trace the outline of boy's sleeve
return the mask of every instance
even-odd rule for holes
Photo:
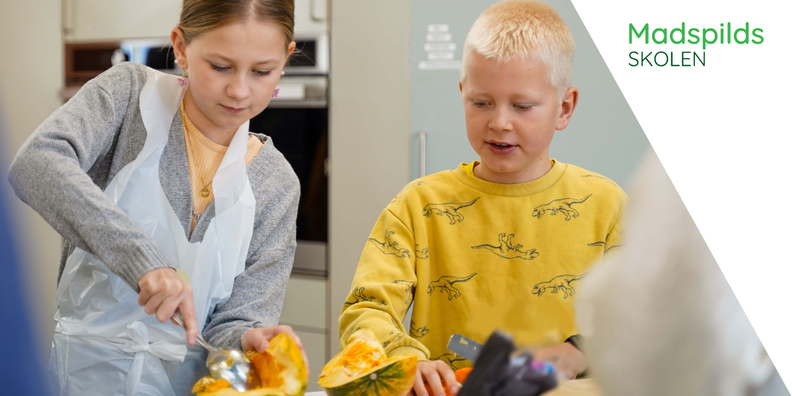
[[[625,244],[625,230],[623,226],[625,208],[628,202],[628,197],[621,189],[616,213],[614,213],[616,219],[613,226],[606,237],[605,244],[605,255],[619,249]]]
[[[412,231],[391,210],[386,209],[381,214],[366,243],[355,275],[350,293],[346,300],[339,320],[340,332],[340,342],[343,349],[352,333],[360,329],[370,329],[383,345],[388,356],[414,354],[421,360],[427,360],[429,352],[425,346],[410,336],[403,326],[402,322],[412,302],[416,283],[414,241]]]

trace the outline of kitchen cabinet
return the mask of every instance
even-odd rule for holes
[[[325,334],[318,334],[310,332],[300,331],[295,331],[296,335],[300,338],[309,361],[310,369],[310,373],[306,391],[310,392],[313,391],[319,391],[318,378],[327,360],[325,354],[327,343],[327,339]]]
[[[109,0],[61,0],[63,33],[66,42],[91,42],[138,38],[168,37],[172,29],[178,24],[183,0],[139,0],[131,1]],[[304,32],[322,32],[328,30],[328,0],[295,0],[295,31],[298,35]]]
[[[62,0],[62,23],[65,42],[107,41],[134,38],[168,37],[171,31],[178,23],[182,4],[182,0],[138,0],[134,1],[100,0]]]
[[[328,0],[295,0],[295,34],[310,32],[323,32],[328,30]]]
[[[280,320],[280,324],[291,326],[302,342],[310,364],[310,374],[307,391],[319,390],[318,377],[324,365],[329,359],[327,352],[328,339],[327,320],[327,280],[323,278],[292,275],[288,284]]]
[[[320,331],[324,332],[327,328],[326,297],[327,283],[326,279],[303,276],[292,275],[288,284],[280,319],[281,323],[296,327],[306,328],[316,332]]]

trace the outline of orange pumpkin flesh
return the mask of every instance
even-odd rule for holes
[[[387,358],[384,349],[370,330],[360,330],[351,336],[348,345],[325,366],[319,378],[319,384],[329,396],[344,395],[370,396],[379,395],[386,396],[406,394],[411,389],[415,376],[417,364],[417,357],[412,355]]]
[[[239,392],[231,388],[229,383],[224,380],[216,380],[207,376],[198,381],[192,391],[200,396],[302,396],[305,392],[308,376],[300,347],[287,334],[283,333],[270,340],[270,345],[264,353],[248,352],[246,354],[253,364],[253,368],[261,383],[261,387],[245,392]]]

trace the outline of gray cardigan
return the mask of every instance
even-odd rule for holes
[[[146,81],[145,66],[122,62],[89,82],[68,102],[47,118],[27,140],[17,154],[9,170],[8,178],[18,197],[34,209],[66,239],[57,280],[62,274],[67,257],[78,247],[94,254],[136,291],[138,281],[147,271],[171,265],[155,242],[132,220],[121,211],[103,192],[111,179],[126,165],[134,160],[142,149],[147,135],[140,113],[139,94]],[[300,190],[298,179],[289,164],[266,135],[252,134],[266,143],[247,167],[249,180],[256,199],[256,211],[253,234],[244,272],[236,278],[230,299],[211,314],[203,332],[204,337],[214,345],[240,348],[241,333],[251,328],[275,326],[278,322],[296,245],[296,219]],[[178,112],[173,118],[168,142],[162,155],[159,172],[163,189],[191,242],[201,241],[214,214],[214,202],[210,203],[190,236],[192,193],[181,118]]]

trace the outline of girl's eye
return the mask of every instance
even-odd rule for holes
[[[270,75],[271,71],[264,71],[254,70],[254,73],[259,76],[266,76]]]
[[[485,107],[487,104],[487,102],[475,100],[472,101],[472,102],[474,106],[479,107]]]
[[[229,67],[225,67],[219,66],[212,64],[211,63],[212,68],[217,71],[226,71],[230,69]]]

